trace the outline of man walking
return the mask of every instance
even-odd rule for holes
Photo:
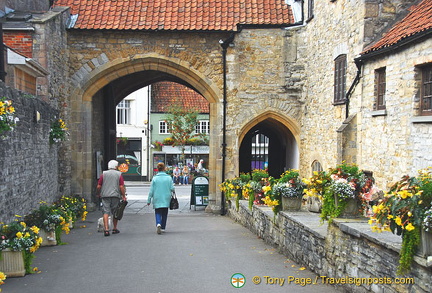
[[[113,216],[114,211],[118,206],[121,200],[126,201],[126,191],[123,178],[121,172],[117,170],[118,166],[118,162],[116,160],[112,160],[108,162],[108,170],[103,172],[101,176],[98,181],[97,190],[97,194],[102,200],[102,204],[104,228],[104,236],[110,236],[109,227],[109,215]],[[112,234],[117,234],[121,232],[117,229],[118,220],[113,217],[113,227]]]

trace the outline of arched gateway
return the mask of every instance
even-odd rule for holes
[[[71,116],[76,118],[72,132],[72,139],[78,148],[73,161],[74,178],[73,182],[77,184],[74,188],[79,188],[83,194],[93,194],[95,183],[95,150],[101,150],[105,155],[105,160],[115,157],[116,126],[115,121],[115,107],[125,96],[138,89],[158,81],[174,81],[194,89],[206,98],[210,104],[210,125],[221,125],[222,116],[217,106],[220,102],[221,93],[218,87],[214,86],[212,81],[185,62],[174,58],[169,59],[164,56],[152,56],[134,56],[134,60],[114,60],[99,66],[82,78],[81,84],[75,88],[70,97],[72,108]],[[217,146],[221,146],[220,135],[213,132],[210,136],[210,156],[209,166],[218,166],[217,158],[214,154],[219,151]],[[215,174],[210,178],[213,188],[213,194],[218,171],[212,170]],[[212,199],[218,204],[216,198]]]
[[[294,46],[291,36],[284,28],[294,23],[291,7],[282,0],[265,1],[263,9],[269,11],[269,18],[263,19],[247,0],[244,8],[234,7],[237,2],[218,2],[219,9],[232,12],[217,16],[212,5],[195,5],[200,1],[179,8],[177,3],[172,3],[175,7],[168,7],[169,1],[159,3],[162,7],[155,7],[153,2],[131,1],[118,2],[116,7],[108,7],[111,1],[101,2],[94,6],[91,1],[57,0],[55,6],[70,6],[69,28],[67,32],[67,50],[70,81],[65,86],[68,92],[65,100],[68,105],[63,111],[67,117],[71,134],[70,147],[72,166],[71,192],[93,198],[96,181],[96,152],[100,151],[105,154],[105,161],[115,152],[115,105],[133,91],[159,81],[174,81],[196,90],[210,103],[209,200],[208,212],[220,212],[224,204],[218,186],[223,179],[239,174],[239,153],[238,136],[246,137],[256,117],[265,117],[260,124],[281,126],[275,137],[285,136],[281,142],[295,146],[294,151],[285,155],[298,163],[298,132],[294,126],[300,116],[299,94],[286,89],[285,77],[292,73],[287,64],[292,56],[273,52],[274,47]],[[264,110],[273,109],[263,116],[256,109]]]

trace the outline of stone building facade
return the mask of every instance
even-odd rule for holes
[[[79,18],[78,9],[92,9],[77,1],[58,0],[50,10],[31,20],[33,28],[33,57],[51,73],[40,83],[40,97],[57,108],[69,127],[71,134],[69,142],[60,149],[61,167],[60,183],[62,191],[84,195],[87,199],[94,199],[96,180],[96,152],[102,151],[107,162],[115,152],[115,105],[133,91],[161,80],[174,81],[190,87],[206,98],[210,105],[210,157],[208,162],[211,167],[209,212],[221,212],[224,202],[218,186],[223,179],[236,176],[244,169],[245,141],[256,131],[267,131],[277,140],[279,147],[271,161],[279,166],[275,172],[291,168],[299,169],[303,177],[309,176],[314,165],[326,169],[344,161],[358,164],[361,169],[371,171],[382,189],[401,175],[431,164],[431,154],[425,150],[431,139],[431,125],[423,122],[410,122],[416,106],[416,70],[405,73],[411,67],[432,61],[429,39],[403,50],[365,61],[359,67],[356,59],[366,46],[379,39],[384,32],[408,13],[407,8],[422,1],[418,0],[370,0],[304,1],[302,18],[290,16],[290,20],[279,24],[238,24],[233,28],[209,30],[167,29],[168,23],[155,29],[140,30],[132,29],[75,28],[75,21]],[[378,66],[389,68],[389,91],[387,116],[372,114],[372,73]],[[335,102],[335,74],[339,74],[341,85],[338,89],[342,98]],[[346,72],[336,71],[339,60],[345,60]],[[288,1],[292,8],[299,8],[298,1]],[[402,58],[411,58],[406,62],[397,62]],[[385,135],[377,135],[378,129],[384,131]],[[400,107],[391,108],[397,100]]]

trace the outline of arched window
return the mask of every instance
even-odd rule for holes
[[[312,168],[312,173],[316,171],[318,172],[323,171],[323,169],[321,163],[319,161],[315,160],[312,164],[311,166]]]

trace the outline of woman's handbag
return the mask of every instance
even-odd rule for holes
[[[170,204],[170,210],[174,210],[179,208],[179,205],[175,192],[173,192],[171,197]]]

